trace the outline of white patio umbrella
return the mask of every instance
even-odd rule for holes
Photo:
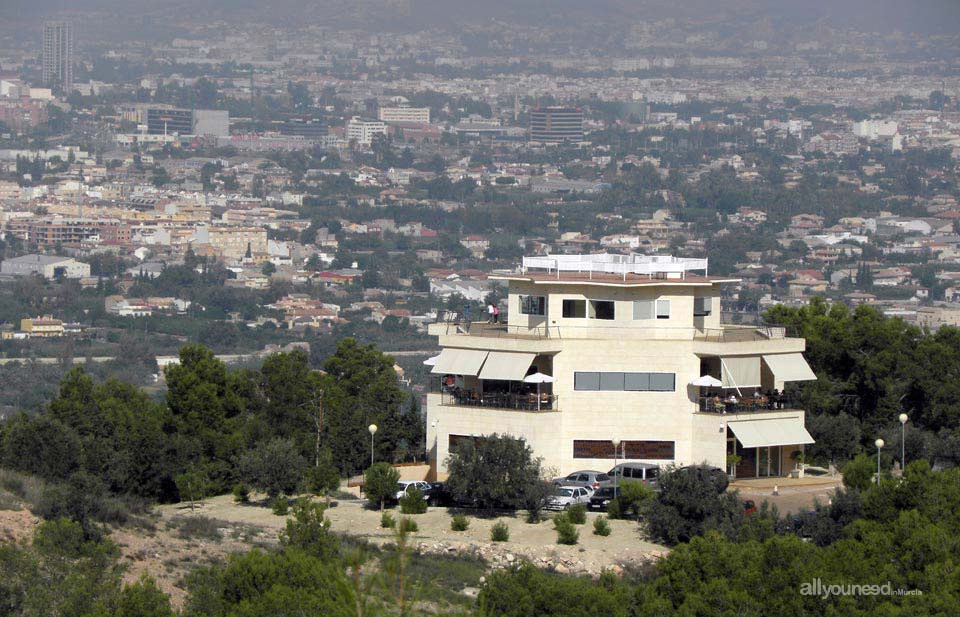
[[[554,383],[554,377],[537,372],[523,378],[523,382],[528,383],[537,383],[537,409],[540,410],[541,406],[540,390],[542,383]]]
[[[703,375],[691,381],[689,385],[704,387],[720,387],[722,384],[721,380],[709,375]]]
[[[439,353],[438,355],[429,358],[425,360],[424,360],[423,364],[427,366],[435,366],[438,361],[440,357]]]

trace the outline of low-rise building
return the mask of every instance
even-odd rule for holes
[[[19,276],[25,276],[33,274],[41,276],[47,279],[53,279],[61,277],[75,279],[90,277],[90,265],[68,257],[31,254],[4,260],[0,266],[0,274]]]
[[[32,338],[45,338],[60,337],[64,336],[64,324],[61,319],[56,319],[49,315],[39,317],[21,319],[20,331],[27,333]]]

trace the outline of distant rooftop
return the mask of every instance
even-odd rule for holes
[[[577,273],[589,278],[594,274],[619,276],[625,281],[638,277],[646,277],[652,279],[662,279],[666,278],[685,279],[688,272],[700,271],[705,278],[708,272],[708,259],[685,258],[669,256],[633,254],[586,254],[584,255],[555,255],[532,257],[524,257],[521,269],[522,273],[531,275],[554,274],[559,278],[561,273]]]

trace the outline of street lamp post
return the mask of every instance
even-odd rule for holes
[[[371,424],[368,428],[371,438],[371,467],[374,463],[374,438],[376,431],[377,433],[378,428],[376,424]]]
[[[618,496],[617,495],[618,479],[617,469],[616,471],[618,451],[620,444],[620,440],[617,438],[613,438],[611,442],[614,448],[614,457],[615,461],[614,470],[614,497]]]
[[[879,485],[880,480],[881,468],[881,450],[885,443],[882,438],[878,438],[875,442],[875,446],[877,447],[877,484]]]
[[[907,414],[902,413],[898,416],[902,426],[901,443],[901,471],[905,470],[906,463],[905,460],[905,426],[909,418]]]

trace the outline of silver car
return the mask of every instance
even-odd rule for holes
[[[571,506],[577,504],[588,504],[591,495],[593,491],[585,487],[573,486],[560,486],[548,500],[544,508],[551,510],[566,510]]]
[[[560,486],[578,486],[591,489],[591,491],[595,490],[601,486],[610,484],[611,479],[607,473],[591,470],[583,470],[574,472],[565,477],[557,478],[553,480],[553,484]]]

